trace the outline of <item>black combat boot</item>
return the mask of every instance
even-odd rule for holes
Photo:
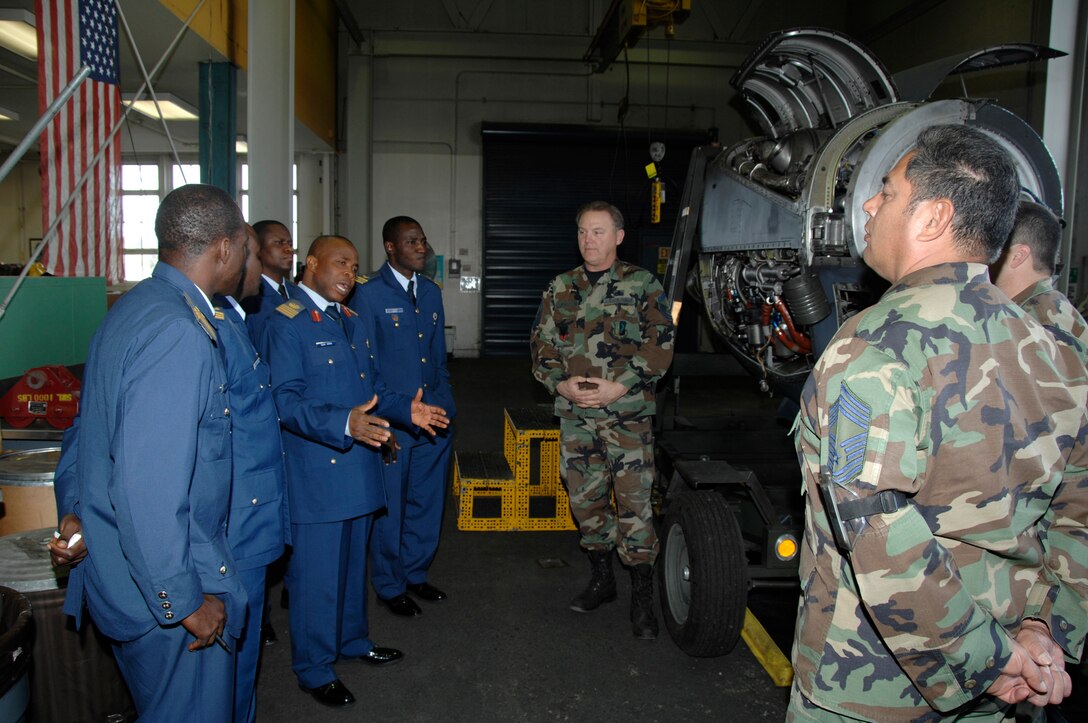
[[[641,564],[631,567],[631,611],[630,616],[633,633],[636,638],[647,640],[655,639],[658,634],[658,624],[653,612],[653,567],[649,564]]]
[[[589,612],[596,609],[603,603],[615,601],[617,597],[615,578],[612,569],[612,551],[588,550],[588,554],[591,566],[591,578],[586,588],[576,597],[571,601],[570,608],[578,612]]]

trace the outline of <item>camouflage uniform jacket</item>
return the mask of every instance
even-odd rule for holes
[[[1072,347],[1077,351],[1082,363],[1088,365],[1088,325],[1082,316],[1065,296],[1055,288],[1050,279],[1045,279],[1026,289],[1016,296],[1013,301],[1044,326],[1059,343]]]
[[[645,269],[617,260],[592,286],[583,266],[555,277],[544,293],[531,339],[534,375],[555,397],[555,414],[564,418],[622,416],[639,417],[655,413],[655,385],[671,363],[674,330],[661,284]],[[571,376],[604,378],[624,384],[629,392],[603,409],[577,407],[556,392],[557,385]]]
[[[913,272],[889,289],[878,303],[844,323],[819,360],[802,393],[797,442],[807,497],[805,538],[800,567],[802,598],[792,657],[799,689],[818,706],[846,715],[880,721],[932,720],[983,695],[1010,657],[1009,640],[1026,616],[1047,621],[1057,641],[1072,658],[1080,657],[1088,614],[1088,419],[1085,409],[1088,381],[1078,359],[990,284],[982,264],[942,264]],[[848,557],[837,548],[816,486],[820,466],[827,466],[834,484],[860,497],[895,489],[907,495],[908,502],[893,513],[871,515]]]

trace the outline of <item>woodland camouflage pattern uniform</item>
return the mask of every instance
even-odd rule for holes
[[[1061,345],[989,283],[985,265],[949,262],[912,272],[890,288],[879,302],[843,325],[818,362],[803,391],[796,442],[807,496],[805,541],[800,564],[802,594],[793,653],[795,684],[793,720],[853,718],[881,721],[941,720],[972,711],[983,719],[1003,719],[1003,703],[984,694],[1009,659],[1009,641],[1025,617],[1041,618],[1072,661],[1080,657],[1088,621],[1088,463],[1085,370],[1071,350]],[[836,546],[816,484],[821,467],[827,467],[835,486],[863,498],[888,489],[907,494],[909,501],[895,513],[871,515],[848,558]]]
[[[1055,288],[1051,280],[1047,279],[1038,282],[1021,292],[1013,300],[1030,315],[1041,323],[1054,337],[1059,343],[1072,347],[1078,354],[1082,363],[1088,365],[1088,325],[1083,317],[1065,296]]]
[[[555,414],[561,418],[562,459],[573,515],[579,524],[584,549],[606,551],[616,547],[625,565],[654,564],[659,546],[653,527],[650,494],[654,470],[652,420],[655,409],[655,385],[671,363],[674,330],[661,284],[646,270],[618,260],[591,286],[584,265],[556,277],[545,290],[531,339],[534,375],[555,397]],[[557,384],[572,376],[604,378],[624,384],[629,391],[604,409],[578,407],[556,392]],[[618,511],[613,510],[609,494],[614,488]]]

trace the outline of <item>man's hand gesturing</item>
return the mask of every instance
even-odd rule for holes
[[[447,428],[449,423],[445,410],[437,406],[422,402],[423,391],[421,387],[411,402],[411,422],[433,436],[436,434],[436,428]]]
[[[370,401],[362,405],[353,408],[349,416],[349,433],[357,441],[376,447],[380,447],[388,441],[392,433],[389,429],[389,422],[379,417],[370,415],[369,411],[375,407],[379,399],[375,394]]]

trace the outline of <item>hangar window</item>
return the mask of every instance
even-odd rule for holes
[[[184,184],[200,182],[200,167],[198,163],[174,163],[172,157],[164,156],[155,163],[122,163],[122,226],[124,279],[128,282],[137,282],[149,277],[157,261],[158,248],[154,228],[155,217],[161,200],[173,189]],[[241,181],[239,203],[245,218],[249,221],[248,164],[239,163],[239,172]],[[298,196],[296,164],[293,170],[292,237],[297,239]]]
[[[138,281],[149,277],[157,259],[157,242],[154,230],[154,221],[164,185],[159,164],[122,164],[122,217],[123,263],[124,276],[127,281]]]
[[[249,211],[249,175],[247,163],[241,163],[240,199],[239,203],[244,217],[251,223],[262,220],[258,218],[251,218]],[[292,172],[292,219],[290,231],[297,248],[298,230],[298,165],[293,163]]]

